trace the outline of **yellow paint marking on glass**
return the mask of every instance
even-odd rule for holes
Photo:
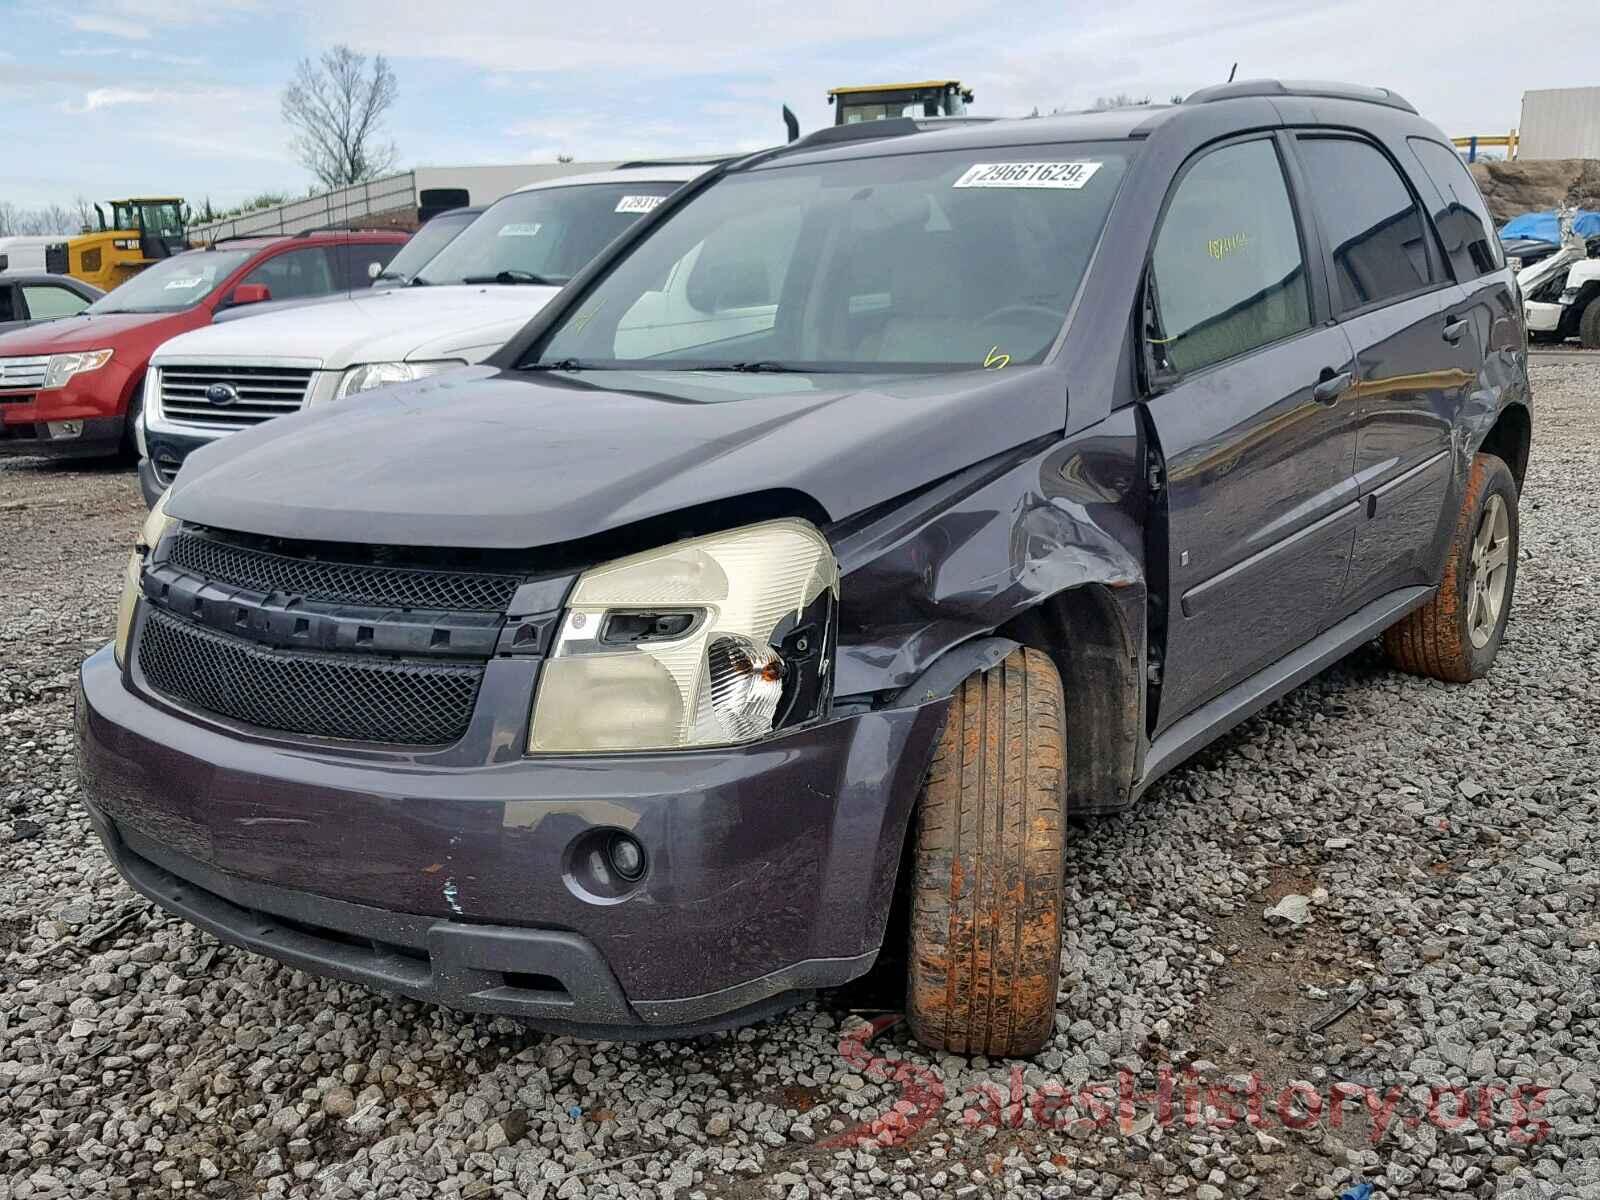
[[[1219,261],[1231,254],[1244,250],[1247,245],[1247,236],[1244,232],[1236,234],[1209,240],[1207,244],[1207,249],[1210,256]]]
[[[1010,363],[1010,355],[1000,352],[997,345],[992,347],[985,359],[983,364],[986,369],[1002,369]]]

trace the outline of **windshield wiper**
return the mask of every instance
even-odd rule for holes
[[[525,284],[543,286],[559,286],[553,279],[530,272],[517,269],[505,269],[493,275],[468,276],[463,278],[462,282],[469,285],[478,284]]]
[[[770,360],[753,361],[728,364],[718,364],[687,368],[696,371],[754,373],[810,373],[816,369]]]
[[[551,371],[576,372],[588,369],[575,358],[567,358],[548,362],[543,361],[530,364],[521,369],[529,371]]]

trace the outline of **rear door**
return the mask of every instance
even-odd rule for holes
[[[1164,456],[1169,597],[1159,726],[1164,726],[1314,637],[1331,622],[1349,560],[1358,508],[1354,475],[1353,351],[1343,332],[1326,322],[1325,280],[1312,227],[1298,218],[1285,169],[1285,139],[1261,134],[1203,150],[1187,164],[1169,194],[1147,268],[1146,335],[1154,371],[1146,405]]]
[[[1358,136],[1305,132],[1295,142],[1324,239],[1333,311],[1355,348],[1358,363],[1356,473],[1364,508],[1340,605],[1347,613],[1395,588],[1436,582],[1435,535],[1453,490],[1453,429],[1481,365],[1480,339],[1473,334],[1465,292],[1453,283],[1411,184],[1381,147]]]

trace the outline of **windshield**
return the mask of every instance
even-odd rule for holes
[[[632,251],[553,328],[536,361],[545,367],[857,371],[994,369],[1040,361],[1057,338],[1133,149],[1125,142],[906,154],[817,164],[766,167],[729,175],[693,199]]]
[[[475,219],[475,214],[453,214],[445,213],[435,217],[426,223],[403,245],[386,267],[376,278],[382,281],[405,281],[411,278]]]
[[[202,299],[250,257],[251,250],[191,251],[160,261],[136,275],[98,300],[85,311],[89,314],[171,312],[186,310]]]
[[[491,206],[416,275],[419,283],[447,284],[489,282],[563,285],[608,243],[680,185],[669,182],[620,182],[547,188],[510,194]]]

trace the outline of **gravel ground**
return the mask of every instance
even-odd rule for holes
[[[108,866],[76,806],[70,692],[77,661],[110,636],[122,560],[142,514],[131,473],[15,462],[0,465],[0,828],[7,869],[0,881],[0,1200],[57,1196],[754,1197],[862,1196],[1243,1197],[1375,1195],[1600,1197],[1600,903],[1597,640],[1600,623],[1600,360],[1578,357],[1537,363],[1537,439],[1523,511],[1523,553],[1514,618],[1492,677],[1462,689],[1399,676],[1364,648],[1169,777],[1130,815],[1075,830],[1063,994],[1055,1045],[1032,1064],[927,1056],[889,1019],[869,1025],[837,996],[756,1028],[682,1044],[588,1045],[317,980],[225,946],[139,902]],[[1252,1076],[1267,1097],[1250,1121]],[[1277,1108],[1290,1083],[1298,1107]]]

